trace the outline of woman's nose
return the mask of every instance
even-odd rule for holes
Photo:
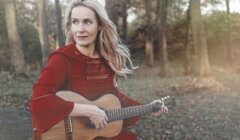
[[[77,27],[77,31],[82,32],[84,31],[84,26],[81,22]]]

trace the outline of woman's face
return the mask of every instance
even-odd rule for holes
[[[98,32],[98,23],[94,11],[86,7],[82,6],[79,6],[72,9],[71,18],[71,30],[73,34],[74,40],[75,41],[77,46],[86,47],[87,47],[90,45],[94,45]]]

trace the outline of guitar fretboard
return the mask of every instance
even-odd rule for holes
[[[137,116],[142,116],[140,115],[148,114],[152,112],[155,112],[159,110],[159,107],[155,107],[157,106],[153,104],[149,104],[145,105],[135,106],[123,108],[118,109],[108,110],[106,112],[107,115],[109,120],[108,122],[110,122],[120,120]]]

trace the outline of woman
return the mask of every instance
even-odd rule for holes
[[[73,0],[70,4],[66,16],[66,46],[54,52],[49,56],[48,63],[43,70],[38,80],[33,87],[33,93],[30,104],[31,108],[34,132],[36,137],[37,137],[68,116],[86,116],[93,123],[96,129],[101,129],[107,126],[108,117],[104,111],[98,107],[93,105],[77,103],[65,100],[57,95],[58,92],[68,93],[72,92],[77,93],[89,100],[93,101],[106,94],[110,93],[118,97],[123,107],[139,105],[139,103],[120,92],[117,87],[116,76],[125,76],[128,74],[132,73],[134,68],[130,59],[130,55],[128,50],[120,41],[114,24],[110,21],[104,8],[96,0]],[[98,139],[121,140],[123,139],[132,140],[137,139],[136,135],[123,129],[119,135],[111,138],[95,138]],[[124,127],[135,124],[139,117],[124,120]],[[167,107],[163,106],[160,110],[151,114],[157,116],[167,111]],[[159,100],[152,102],[161,102]]]

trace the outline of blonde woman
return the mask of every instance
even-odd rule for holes
[[[141,105],[136,101],[123,94],[117,87],[116,78],[118,76],[125,76],[133,72],[134,67],[131,61],[129,51],[126,46],[121,43],[115,26],[109,18],[103,6],[95,0],[72,0],[66,14],[66,46],[52,53],[49,57],[48,63],[42,71],[41,75],[34,85],[30,104],[31,108],[34,133],[34,139],[41,139],[45,133],[69,116],[74,118],[79,117],[86,117],[97,130],[103,130],[110,125],[108,118],[104,109],[94,104],[86,103],[82,101],[77,102],[77,95],[80,95],[88,101],[95,101],[107,94],[115,95],[120,102],[122,107]],[[124,129],[125,128],[136,123],[139,117],[132,117],[134,118],[124,119],[121,131],[114,136],[111,136],[107,138],[101,135],[93,138],[97,140],[104,139],[113,140],[136,140],[137,138],[135,134]],[[160,110],[152,114],[157,116],[168,109],[163,105]],[[70,134],[68,138],[71,139],[75,137]],[[156,100],[155,102],[160,102],[160,100]]]

